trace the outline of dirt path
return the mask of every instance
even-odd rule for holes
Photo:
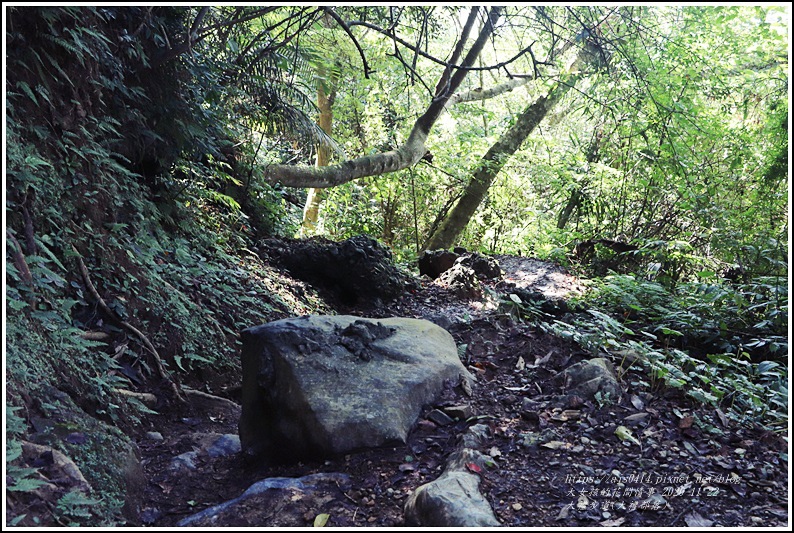
[[[404,446],[372,450],[321,462],[282,466],[249,465],[237,454],[215,458],[199,454],[192,469],[173,467],[175,457],[198,448],[196,433],[236,434],[236,419],[203,412],[191,417],[160,415],[150,419],[164,440],[140,439],[147,480],[142,525],[167,527],[200,510],[238,496],[255,481],[275,476],[298,477],[319,472],[340,472],[350,475],[352,486],[339,497],[323,504],[331,526],[401,526],[405,499],[415,488],[438,477],[459,433],[475,422],[489,424],[491,439],[483,451],[493,456],[494,467],[482,472],[482,491],[505,526],[785,526],[787,519],[788,485],[785,441],[778,435],[732,425],[715,410],[694,405],[683,395],[653,387],[648,378],[629,369],[619,373],[623,395],[618,401],[557,403],[561,388],[557,374],[572,364],[591,357],[575,345],[496,312],[497,302],[488,297],[475,301],[456,298],[439,285],[424,281],[416,292],[378,310],[344,309],[340,312],[380,317],[397,315],[428,318],[448,328],[459,345],[466,344],[465,362],[479,377],[470,399],[450,392],[438,405],[469,402],[476,416],[444,427],[422,418]],[[582,290],[582,284],[557,266],[530,258],[496,256],[505,272],[504,281],[557,298]],[[261,518],[260,526],[309,526],[319,510],[298,502],[287,512]],[[632,439],[622,440],[616,433],[621,425],[631,432]]]

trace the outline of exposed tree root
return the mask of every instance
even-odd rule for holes
[[[154,365],[157,375],[164,383],[167,382],[175,399],[182,403],[187,403],[179,385],[169,376],[163,364],[161,357],[155,348],[145,335],[139,330],[119,317],[106,303],[97,291],[91,280],[88,270],[81,256],[74,246],[71,247],[76,256],[81,274],[88,291],[102,309],[112,320],[138,337],[144,346],[151,354],[154,360]]]

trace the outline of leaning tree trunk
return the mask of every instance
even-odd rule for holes
[[[324,188],[340,185],[359,178],[379,175],[404,169],[418,162],[427,152],[425,143],[431,129],[443,111],[448,100],[455,93],[492,34],[494,27],[504,8],[496,6],[490,9],[488,18],[475,42],[464,58],[460,68],[450,76],[447,68],[438,86],[438,92],[423,115],[417,119],[407,141],[402,146],[395,150],[363,157],[324,167],[280,165],[270,165],[265,170],[265,179],[272,183],[279,183],[286,186]],[[458,44],[458,49],[462,49],[468,30],[466,29]],[[469,29],[477,17],[470,16],[466,25]],[[472,7],[472,16],[478,8]]]
[[[323,189],[317,188],[309,188],[307,195],[307,199],[305,204],[301,229],[301,234],[305,236],[310,235],[315,233],[319,217],[319,210],[323,197]],[[319,83],[317,90],[317,104],[320,112],[318,122],[321,129],[330,137],[332,133],[332,104],[335,93],[335,89],[331,89],[330,95],[326,93],[323,83]],[[330,147],[322,143],[318,143],[317,150],[316,167],[324,167],[328,166],[330,159]]]
[[[451,247],[460,235],[481,203],[494,180],[507,161],[520,147],[524,141],[562,97],[574,86],[583,75],[582,71],[578,69],[590,59],[591,51],[585,48],[578,54],[576,59],[563,78],[550,89],[549,93],[528,106],[518,117],[513,125],[491,147],[474,168],[472,178],[461,197],[432,235],[428,239],[424,246],[425,250],[445,249]]]

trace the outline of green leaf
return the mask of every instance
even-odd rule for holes
[[[19,458],[22,454],[22,447],[20,442],[13,440],[7,441],[6,452],[6,462],[9,463]]]
[[[628,441],[638,445],[640,445],[640,443],[633,435],[629,429],[625,426],[618,426],[615,431],[615,435],[622,441]]]
[[[14,492],[30,492],[35,490],[45,484],[43,480],[28,478],[22,478],[15,483],[6,487],[6,490]]]
[[[313,523],[313,527],[324,527],[327,523],[330,517],[330,515],[326,513],[321,513],[316,516]]]
[[[17,88],[21,89],[37,106],[39,105],[37,100],[33,92],[30,87],[26,82],[22,81],[18,81],[16,84]]]
[[[19,300],[7,299],[6,303],[12,310],[17,311],[29,306],[27,302]]]

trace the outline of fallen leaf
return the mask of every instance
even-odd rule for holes
[[[555,441],[553,440],[548,442],[540,445],[550,449],[569,449],[573,446],[569,443],[559,441]]]
[[[470,462],[471,463],[466,463],[466,467],[471,471],[477,473],[481,473],[481,469],[476,463]]]
[[[563,520],[568,518],[572,509],[573,505],[569,503],[569,504],[564,505],[560,512],[556,518],[557,521]]]
[[[496,447],[494,446],[489,450],[488,455],[492,457],[498,457],[502,455],[501,451]]]
[[[696,456],[700,455],[700,454],[696,448],[689,442],[684,440],[683,444],[686,449],[691,455]]]
[[[313,527],[324,527],[327,523],[330,517],[330,515],[326,513],[321,513],[316,516],[313,523]]]
[[[645,406],[643,401],[637,395],[633,395],[629,398],[632,404],[638,411],[642,411],[643,410]]]
[[[525,369],[526,365],[524,358],[520,355],[519,357],[516,364],[516,370],[521,371]]]
[[[550,350],[545,356],[536,358],[535,363],[534,361],[533,367],[537,367],[544,364],[548,362],[554,352],[554,350]]]
[[[691,428],[694,422],[694,417],[690,415],[687,415],[682,418],[679,422],[678,427],[681,429],[686,429]]]
[[[567,409],[558,414],[552,415],[550,420],[561,421],[563,422],[571,420],[578,420],[581,415],[581,411],[572,409]]]
[[[640,423],[644,419],[648,416],[648,412],[643,412],[639,413],[633,414],[624,418],[624,422],[631,425],[635,425]]]
[[[684,520],[688,527],[711,527],[714,523],[714,522],[705,518],[695,511],[694,511],[684,516]]]
[[[600,526],[605,527],[616,527],[622,525],[625,521],[625,517],[618,517],[618,518],[610,520],[606,520],[599,523]]]
[[[512,509],[516,511],[520,511],[523,507],[521,503],[515,503],[511,505]]]
[[[727,417],[721,410],[721,409],[717,408],[715,411],[721,423],[725,428],[729,425],[729,421]]]
[[[641,445],[639,441],[635,438],[629,429],[624,426],[618,426],[615,431],[615,435],[622,441],[626,441],[627,440],[637,445]]]

